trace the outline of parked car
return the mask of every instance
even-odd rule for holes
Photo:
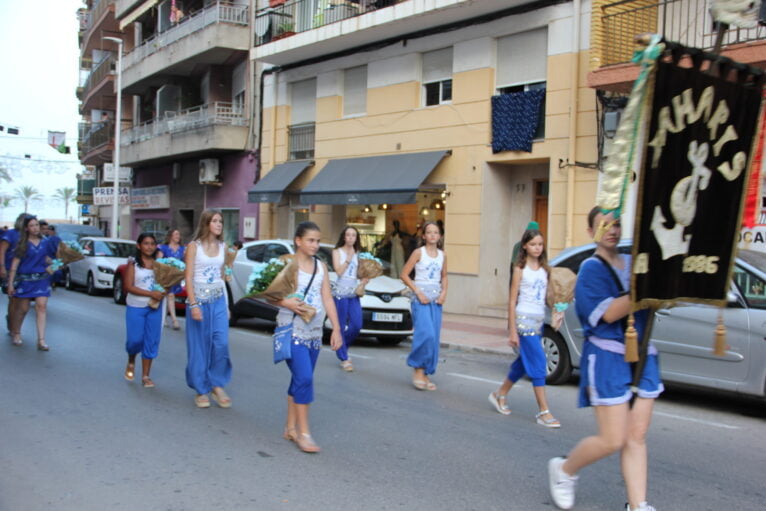
[[[122,305],[126,305],[126,296],[127,294],[124,289],[124,278],[128,263],[122,264],[116,268],[113,281],[112,292],[113,299],[116,304]],[[174,295],[175,299],[175,305],[176,311],[185,311],[186,299],[187,297],[183,281],[182,284],[182,290],[178,293]]]
[[[101,237],[88,237],[80,238],[79,243],[85,255],[84,259],[67,265],[64,278],[67,289],[73,289],[77,286],[84,286],[89,294],[94,295],[100,291],[112,289],[114,274],[118,266],[127,262],[127,258],[135,253],[135,242],[122,239]]]
[[[402,281],[385,276],[380,276],[370,281],[366,287],[366,294],[361,299],[363,322],[360,336],[374,336],[383,344],[397,344],[412,334],[412,322],[409,299],[402,293],[406,288]],[[264,301],[245,297],[247,283],[255,262],[267,262],[272,258],[294,253],[294,243],[290,240],[278,239],[276,240],[262,240],[245,243],[238,253],[233,266],[233,277],[229,284],[230,300],[233,321],[240,317],[254,317],[274,321],[277,313],[277,308]],[[328,265],[330,281],[334,282],[337,277],[332,268],[332,245],[322,244],[317,256]],[[329,320],[325,326],[329,328]]]
[[[665,382],[690,385],[762,397],[766,395],[766,254],[748,250],[739,250],[735,263],[731,288],[728,294],[728,304],[723,313],[729,346],[724,357],[714,356],[712,350],[719,308],[691,303],[682,303],[674,307],[657,309],[651,334],[653,341],[660,353],[661,376]],[[548,359],[548,382],[554,384],[566,382],[574,370],[579,368],[584,333],[572,304],[565,314],[565,320],[558,333],[547,324],[544,329],[543,343]],[[594,252],[595,244],[565,250],[550,262],[552,266],[564,266],[577,273],[582,262]],[[631,241],[622,241],[619,247],[621,253],[631,253]]]
[[[55,229],[57,235],[64,241],[68,242],[71,241],[77,242],[83,237],[87,236],[94,237],[103,237],[104,233],[98,227],[90,225],[74,224],[58,223],[50,225]]]

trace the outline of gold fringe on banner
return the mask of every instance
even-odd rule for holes
[[[722,357],[725,356],[727,347],[728,347],[726,339],[726,328],[724,324],[723,317],[723,309],[719,309],[717,324],[715,331],[715,337],[713,353],[716,356]]]
[[[635,322],[633,313],[630,313],[628,320],[628,326],[625,332],[625,362],[639,362],[638,343],[638,336],[637,331],[634,326]]]

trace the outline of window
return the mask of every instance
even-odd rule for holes
[[[244,109],[245,97],[247,60],[246,60],[235,66],[232,71],[231,94],[233,107],[235,112],[242,112]]]
[[[736,265],[732,276],[734,281],[750,307],[756,309],[766,309],[766,281]]]
[[[505,94],[528,91],[535,90],[546,90],[546,82],[528,83],[527,84],[505,87],[497,89],[499,94]],[[538,124],[534,135],[534,139],[544,139],[545,135],[545,117],[546,99],[544,95],[540,105]]]
[[[310,79],[297,82],[291,83],[291,125],[315,122],[316,116],[316,79]]]
[[[289,254],[289,250],[284,245],[280,244],[271,243],[267,247],[265,251],[263,262],[267,262],[273,258],[277,258],[282,255]]]
[[[343,108],[343,114],[347,115],[362,114],[366,112],[367,78],[367,65],[356,67],[345,70],[344,75]]]
[[[224,228],[223,233],[224,242],[230,246],[235,241],[239,239],[239,210],[235,209],[222,209],[221,211]]]
[[[246,255],[249,260],[259,262],[263,262],[266,246],[262,244],[251,246],[246,249]]]
[[[425,106],[432,106],[450,102],[452,99],[452,70],[453,50],[451,47],[422,54],[422,66],[423,98]]]

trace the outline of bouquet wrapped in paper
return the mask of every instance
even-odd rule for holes
[[[359,267],[357,273],[358,279],[371,279],[379,276],[383,274],[383,266],[381,260],[375,257],[370,252],[363,252],[358,255]],[[364,296],[365,292],[365,284],[360,283],[355,290],[357,296]]]
[[[155,284],[152,290],[166,293],[168,289],[180,283],[184,280],[186,266],[184,262],[175,258],[161,258],[154,261],[153,267]],[[149,306],[155,309],[159,306],[160,302],[152,298],[149,302]]]
[[[238,251],[232,247],[228,247],[224,255],[224,279],[228,282],[232,280],[233,266],[234,261],[236,257]]]
[[[557,332],[563,321],[564,313],[573,299],[576,280],[576,276],[572,271],[567,268],[561,267],[552,267],[550,271],[548,279],[546,300],[547,304],[552,310],[552,318],[551,325]]]
[[[56,252],[56,257],[53,259],[47,258],[48,265],[46,268],[46,272],[52,275],[57,271],[67,264],[84,259],[84,254],[79,244],[73,241],[66,242],[61,240],[58,244]]]
[[[262,298],[272,302],[276,302],[286,298],[298,297],[301,301],[305,298],[302,293],[297,290],[298,280],[298,265],[292,255],[272,259],[266,263],[256,263],[248,280],[246,297]],[[307,324],[316,315],[316,309],[304,303],[307,311],[299,315]]]

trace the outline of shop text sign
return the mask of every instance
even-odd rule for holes
[[[133,188],[131,196],[131,205],[132,209],[168,209],[170,204],[169,195],[169,188],[167,185],[141,188]]]
[[[111,205],[114,203],[113,194],[114,190],[113,187],[93,187],[93,201],[94,205]],[[130,199],[131,193],[129,187],[119,187],[119,205],[126,205],[130,204]]]

